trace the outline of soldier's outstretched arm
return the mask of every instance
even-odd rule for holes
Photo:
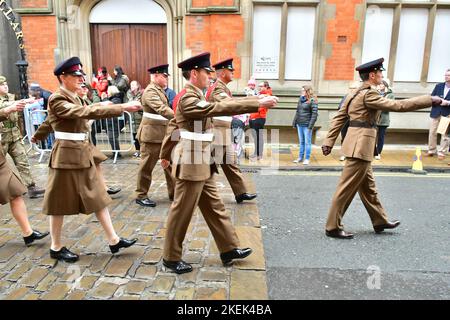
[[[128,108],[133,105],[140,106],[140,102],[130,102],[126,104],[118,104],[116,105],[112,104],[105,107],[102,103],[86,106],[69,103],[63,96],[57,96],[49,101],[49,105],[48,109],[54,112],[59,118],[68,119],[74,119],[78,118],[89,119],[100,119],[104,118],[117,117],[121,115]],[[133,109],[129,111],[134,112]],[[137,111],[138,109],[134,110]]]
[[[365,95],[364,100],[366,107],[373,109],[385,111],[404,112],[413,111],[419,109],[431,107],[432,103],[432,97],[429,95],[425,95],[403,100],[395,100],[387,99],[381,96],[377,91],[373,90],[369,90]]]
[[[192,119],[201,119],[206,117],[221,116],[229,116],[246,113],[257,112],[260,106],[265,106],[268,108],[275,106],[278,100],[276,97],[269,97],[256,100],[256,99],[237,100],[233,99],[228,99],[217,102],[210,103],[200,99],[194,94],[185,94],[180,102],[179,107],[184,117]]]
[[[20,100],[18,101],[14,101],[10,103],[5,103],[4,101],[3,106],[4,106],[0,111],[0,121],[3,121],[8,119],[9,118],[9,114],[14,112],[23,111],[24,108],[27,102],[27,100]]]

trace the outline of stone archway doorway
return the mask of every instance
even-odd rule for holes
[[[121,0],[105,0],[100,2],[91,10],[89,18],[92,60],[92,66],[93,72],[102,66],[106,66],[111,75],[115,65],[120,65],[131,80],[137,80],[144,88],[150,81],[150,77],[147,71],[149,67],[159,64],[167,63],[168,59],[167,48],[167,19],[166,14],[162,8],[152,0],[136,0],[133,6]]]

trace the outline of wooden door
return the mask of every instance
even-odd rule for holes
[[[99,68],[103,66],[107,67],[109,73],[113,76],[113,69],[115,65],[121,66],[126,74],[131,80],[138,80],[144,89],[150,81],[150,76],[148,72],[148,68],[159,64],[167,63],[167,33],[165,24],[139,24],[135,25],[127,24],[91,24],[91,41],[93,68],[93,74]]]

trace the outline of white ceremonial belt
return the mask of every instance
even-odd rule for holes
[[[214,134],[212,133],[198,133],[186,131],[181,131],[180,133],[180,137],[183,139],[191,140],[196,141],[205,141],[212,142],[214,137]]]
[[[217,120],[227,122],[232,122],[232,117],[230,116],[216,116],[218,117],[213,117],[214,120]]]
[[[168,120],[168,119],[158,114],[154,114],[146,112],[143,112],[143,116],[150,119],[159,120]]]
[[[55,137],[56,139],[65,140],[69,140],[82,141],[86,140],[87,136],[85,133],[71,133],[55,131]]]

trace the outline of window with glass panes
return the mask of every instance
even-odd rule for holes
[[[398,82],[439,82],[443,80],[443,74],[450,66],[450,0],[385,0],[383,1],[367,1],[362,50],[362,63],[381,57],[385,57],[385,76]]]

